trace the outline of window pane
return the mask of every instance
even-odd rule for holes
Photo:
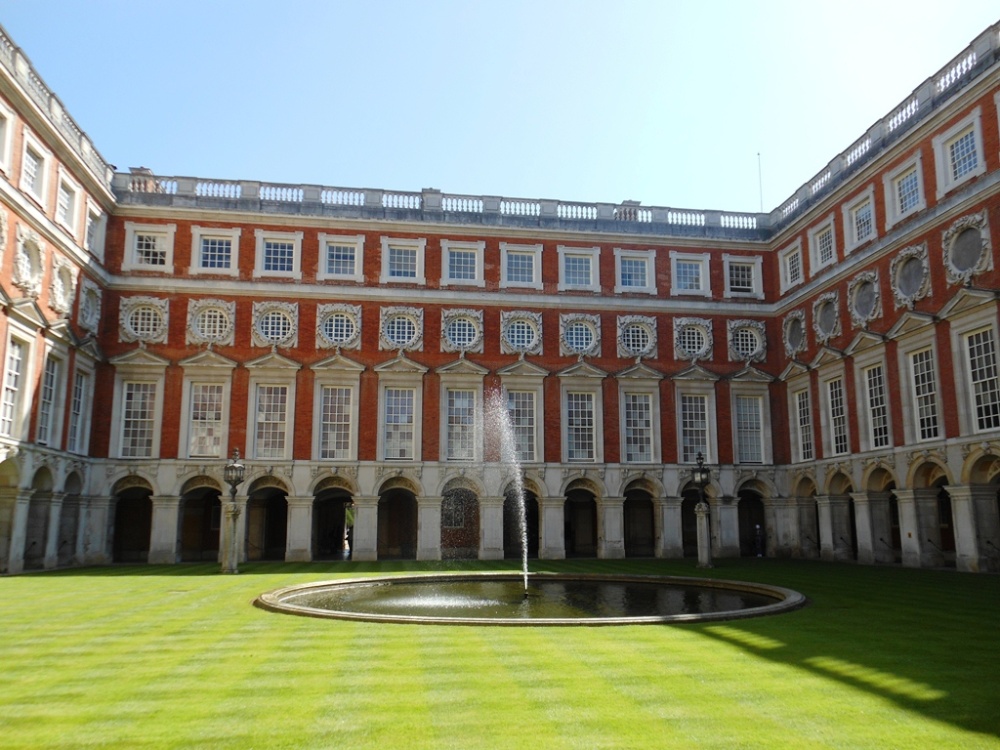
[[[327,245],[326,268],[326,273],[330,275],[353,276],[356,272],[355,268],[356,258],[356,248],[352,246],[329,244]]]
[[[841,379],[828,382],[829,406],[830,410],[832,435],[832,448],[835,455],[846,453],[848,449],[848,438],[846,412],[844,398],[843,383]]]
[[[535,393],[530,391],[508,391],[508,409],[513,430],[519,461],[535,462],[535,431],[536,427],[535,406]]]
[[[917,413],[918,433],[919,439],[924,440],[938,437],[938,422],[936,402],[936,377],[934,367],[933,352],[930,348],[913,354],[911,359],[915,404]]]
[[[417,274],[417,251],[413,249],[394,247],[389,246],[389,277],[396,278],[416,278]]]
[[[351,457],[351,406],[352,392],[349,387],[323,387],[321,396],[320,459],[347,459]]]
[[[699,453],[707,456],[707,398],[703,396],[681,394],[681,430],[682,462],[695,462]]]
[[[1000,427],[1000,381],[998,383],[995,344],[992,329],[987,329],[970,335],[967,340],[969,360],[969,368],[974,392],[977,426],[980,431]]]
[[[763,463],[762,434],[761,399],[757,397],[736,396],[736,419],[738,458],[739,463]]]
[[[453,250],[453,249],[449,251],[448,270],[448,278],[451,280],[476,280],[477,276],[476,271],[476,251]]]
[[[288,390],[287,386],[257,385],[256,458],[285,458],[285,443]]]
[[[567,457],[569,461],[593,461],[595,457],[595,431],[594,396],[590,393],[566,393]]]
[[[621,287],[638,288],[644,288],[648,286],[647,275],[647,263],[645,259],[629,258],[622,258],[620,264],[620,272],[621,276],[620,283]]]
[[[153,447],[156,393],[157,389],[156,383],[140,382],[125,382],[124,390],[122,445],[121,456],[127,458],[151,457]]]
[[[475,392],[470,390],[447,390],[447,458],[453,460],[473,460],[475,456]]]
[[[868,395],[872,448],[884,447],[889,445],[889,431],[888,410],[886,398],[884,372],[882,366],[878,365],[870,368],[866,372],[866,378]]]
[[[814,456],[813,439],[811,421],[811,411],[808,391],[804,390],[796,393],[796,401],[799,447],[799,455],[801,460],[811,460]]]
[[[232,260],[232,243],[230,239],[222,238],[202,238],[201,249],[201,267],[207,269],[230,269]]]
[[[624,411],[623,418],[625,430],[625,461],[630,462],[648,463],[652,461],[652,437],[651,396],[647,394],[624,394]]]
[[[526,253],[508,252],[507,256],[507,281],[517,283],[534,283],[534,253]]]
[[[190,421],[189,425],[190,435],[189,451],[192,456],[222,457],[223,401],[223,384],[192,383],[191,388]]]
[[[386,388],[385,393],[385,404],[384,447],[385,459],[401,459],[410,460],[414,458],[414,391],[410,389],[398,389]]]
[[[0,435],[9,436],[13,435],[18,416],[19,404],[19,393],[22,387],[24,346],[21,342],[12,339],[9,343],[4,381],[3,397],[0,406]]]

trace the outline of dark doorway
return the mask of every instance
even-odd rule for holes
[[[522,555],[521,546],[519,514],[517,507],[517,499],[514,492],[510,491],[505,495],[503,511],[504,537],[504,558],[509,559],[520,559]],[[537,558],[539,549],[539,511],[537,498],[533,493],[525,491],[524,495],[527,535],[528,558]]]
[[[568,493],[564,508],[565,553],[567,557],[594,557],[597,553],[597,508],[593,495],[585,490],[574,490]]]
[[[151,492],[147,489],[136,488],[127,490],[119,494],[115,509],[112,551],[114,562],[146,562],[149,555],[152,513]]]
[[[655,534],[654,515],[654,506],[650,496],[646,491],[637,490],[626,493],[623,512],[625,557],[652,557],[654,553]]]
[[[336,489],[322,492],[315,499],[313,510],[313,540],[312,553],[313,559],[323,560],[344,559],[350,558],[354,518],[352,500],[350,495],[346,490]]]
[[[696,489],[687,489],[683,491],[681,507],[682,543],[684,557],[697,557],[698,553],[697,544],[697,519],[695,508],[700,501],[700,492]]]
[[[417,540],[417,505],[415,496],[409,490],[393,489],[384,493],[380,498],[378,506],[378,549],[377,554],[379,559],[415,559]]]
[[[276,488],[265,488],[252,493],[247,502],[246,537],[246,552],[248,560],[284,560],[287,546],[287,509],[286,492]]]
[[[463,487],[444,492],[441,513],[441,553],[443,559],[477,559],[479,548],[479,503],[474,492]]]
[[[182,496],[180,525],[181,535],[181,561],[209,561],[218,559],[221,518],[220,492],[213,488],[202,487],[193,490]]]
[[[746,557],[765,555],[765,522],[764,505],[760,494],[752,490],[741,490],[738,494],[738,515],[740,555]]]

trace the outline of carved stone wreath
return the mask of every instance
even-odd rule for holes
[[[793,358],[799,353],[805,350],[807,344],[805,314],[803,310],[794,310],[785,317],[782,327],[782,333],[783,345],[787,356]]]
[[[298,346],[298,307],[297,303],[269,301],[267,302],[254,302],[252,310],[252,345],[259,347],[268,347],[279,346],[287,348]],[[262,326],[265,319],[272,320],[275,313],[281,314],[291,321],[289,330],[285,336],[277,339],[267,335]]]
[[[911,310],[915,303],[921,299],[931,296],[932,292],[930,281],[930,268],[926,242],[918,245],[909,246],[899,251],[890,263],[890,278],[896,308],[904,307]]]
[[[13,282],[27,297],[37,298],[41,290],[44,261],[45,244],[37,233],[19,224],[17,228],[17,250],[14,261],[13,276]]]
[[[211,343],[226,346],[232,345],[234,341],[235,302],[212,299],[191,299],[188,304],[186,343],[191,344]],[[214,311],[216,320],[220,324],[215,331],[207,330],[205,317]]]
[[[729,360],[735,362],[762,362],[766,356],[766,333],[765,324],[761,321],[745,319],[728,320],[728,350]],[[756,338],[757,344],[754,350],[748,354],[740,351],[736,345],[737,335],[740,330],[750,330]]]
[[[617,317],[617,338],[618,356],[622,358],[639,357],[655,358],[657,354],[657,319],[651,316],[631,315],[625,315]],[[648,337],[647,346],[640,348],[626,345],[625,338],[627,332],[636,328],[642,328]]]
[[[849,310],[853,329],[865,328],[869,322],[882,316],[881,292],[879,284],[879,277],[877,271],[869,270],[859,274],[849,282],[848,289]]]
[[[701,359],[711,359],[713,354],[713,335],[712,320],[698,318],[684,317],[674,319],[674,358],[680,360],[688,360],[695,361]],[[691,328],[698,328],[706,341],[700,350],[694,351],[690,350],[684,340],[684,334]]]
[[[100,320],[102,301],[102,292],[98,285],[84,276],[81,282],[81,291],[79,299],[77,320],[80,327],[91,333],[96,333]]]
[[[982,212],[965,216],[958,219],[946,230],[942,233],[942,244],[948,284],[964,284],[969,282],[973,276],[993,269],[992,252],[987,214],[985,208]]]
[[[468,309],[451,309],[442,312],[441,321],[441,351],[446,352],[464,352],[483,353],[483,311]],[[467,343],[455,343],[449,333],[449,328],[453,322],[464,319],[471,321],[475,331],[473,339]]]
[[[424,322],[423,309],[408,307],[383,307],[380,311],[379,342],[379,349],[385,351],[423,351]],[[405,318],[410,320],[414,326],[415,332],[410,340],[401,344],[392,340],[386,335],[387,326],[399,318]]]
[[[601,327],[599,315],[585,314],[565,314],[560,316],[560,356],[591,355],[601,351]],[[567,330],[576,323],[582,323],[590,329],[594,336],[588,347],[582,349],[572,346],[567,337]]]
[[[839,292],[829,292],[818,297],[813,304],[813,328],[820,343],[824,344],[841,334],[841,328],[839,312]]]
[[[361,344],[361,324],[362,318],[360,305],[340,304],[321,304],[317,306],[316,329],[316,346],[320,349],[359,349]],[[346,336],[341,340],[335,340],[328,335],[325,323],[334,316],[342,316],[353,321],[353,332],[350,336]]]
[[[169,300],[148,296],[135,296],[121,298],[119,314],[119,338],[121,342],[166,343],[169,326]]]
[[[70,311],[76,291],[78,271],[76,267],[63,257],[53,254],[52,259],[52,270],[49,293],[49,307],[57,313],[65,315]]]
[[[540,355],[542,351],[542,317],[540,313],[527,311],[501,311],[501,352],[505,354],[525,354]],[[535,333],[534,339],[528,346],[520,346],[510,340],[509,333],[511,326],[519,322],[524,322],[531,326]]]

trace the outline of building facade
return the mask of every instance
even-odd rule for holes
[[[529,518],[529,552],[542,558],[695,555],[694,465],[701,454],[713,472],[707,491],[715,556],[753,555],[762,533],[766,555],[1000,571],[1000,376],[997,363],[1000,219],[1000,23],[984,33],[779,207],[765,214],[447,194],[430,188],[419,193],[162,176],[142,168],[116,174],[1,28],[0,50],[0,572],[113,562],[213,560],[219,556],[224,466],[233,448],[242,452],[248,475],[238,490],[238,555],[245,560],[519,557],[511,488],[523,479]],[[516,465],[503,450],[506,423]]]

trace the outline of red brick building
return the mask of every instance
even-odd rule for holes
[[[237,491],[241,559],[359,559],[517,556],[510,497],[517,470],[502,459],[493,403],[510,416],[529,507],[529,550],[541,557],[685,556],[695,553],[693,467],[700,453],[713,472],[707,490],[715,555],[765,554],[980,570],[1000,570],[1000,377],[997,366],[1000,217],[1000,25],[988,29],[773,212],[763,214],[461,195],[159,176],[141,168],[115,174],[6,34],[0,30],[0,346],[0,571],[122,561],[178,562],[219,556],[225,461],[234,448],[243,455],[248,475]]]

